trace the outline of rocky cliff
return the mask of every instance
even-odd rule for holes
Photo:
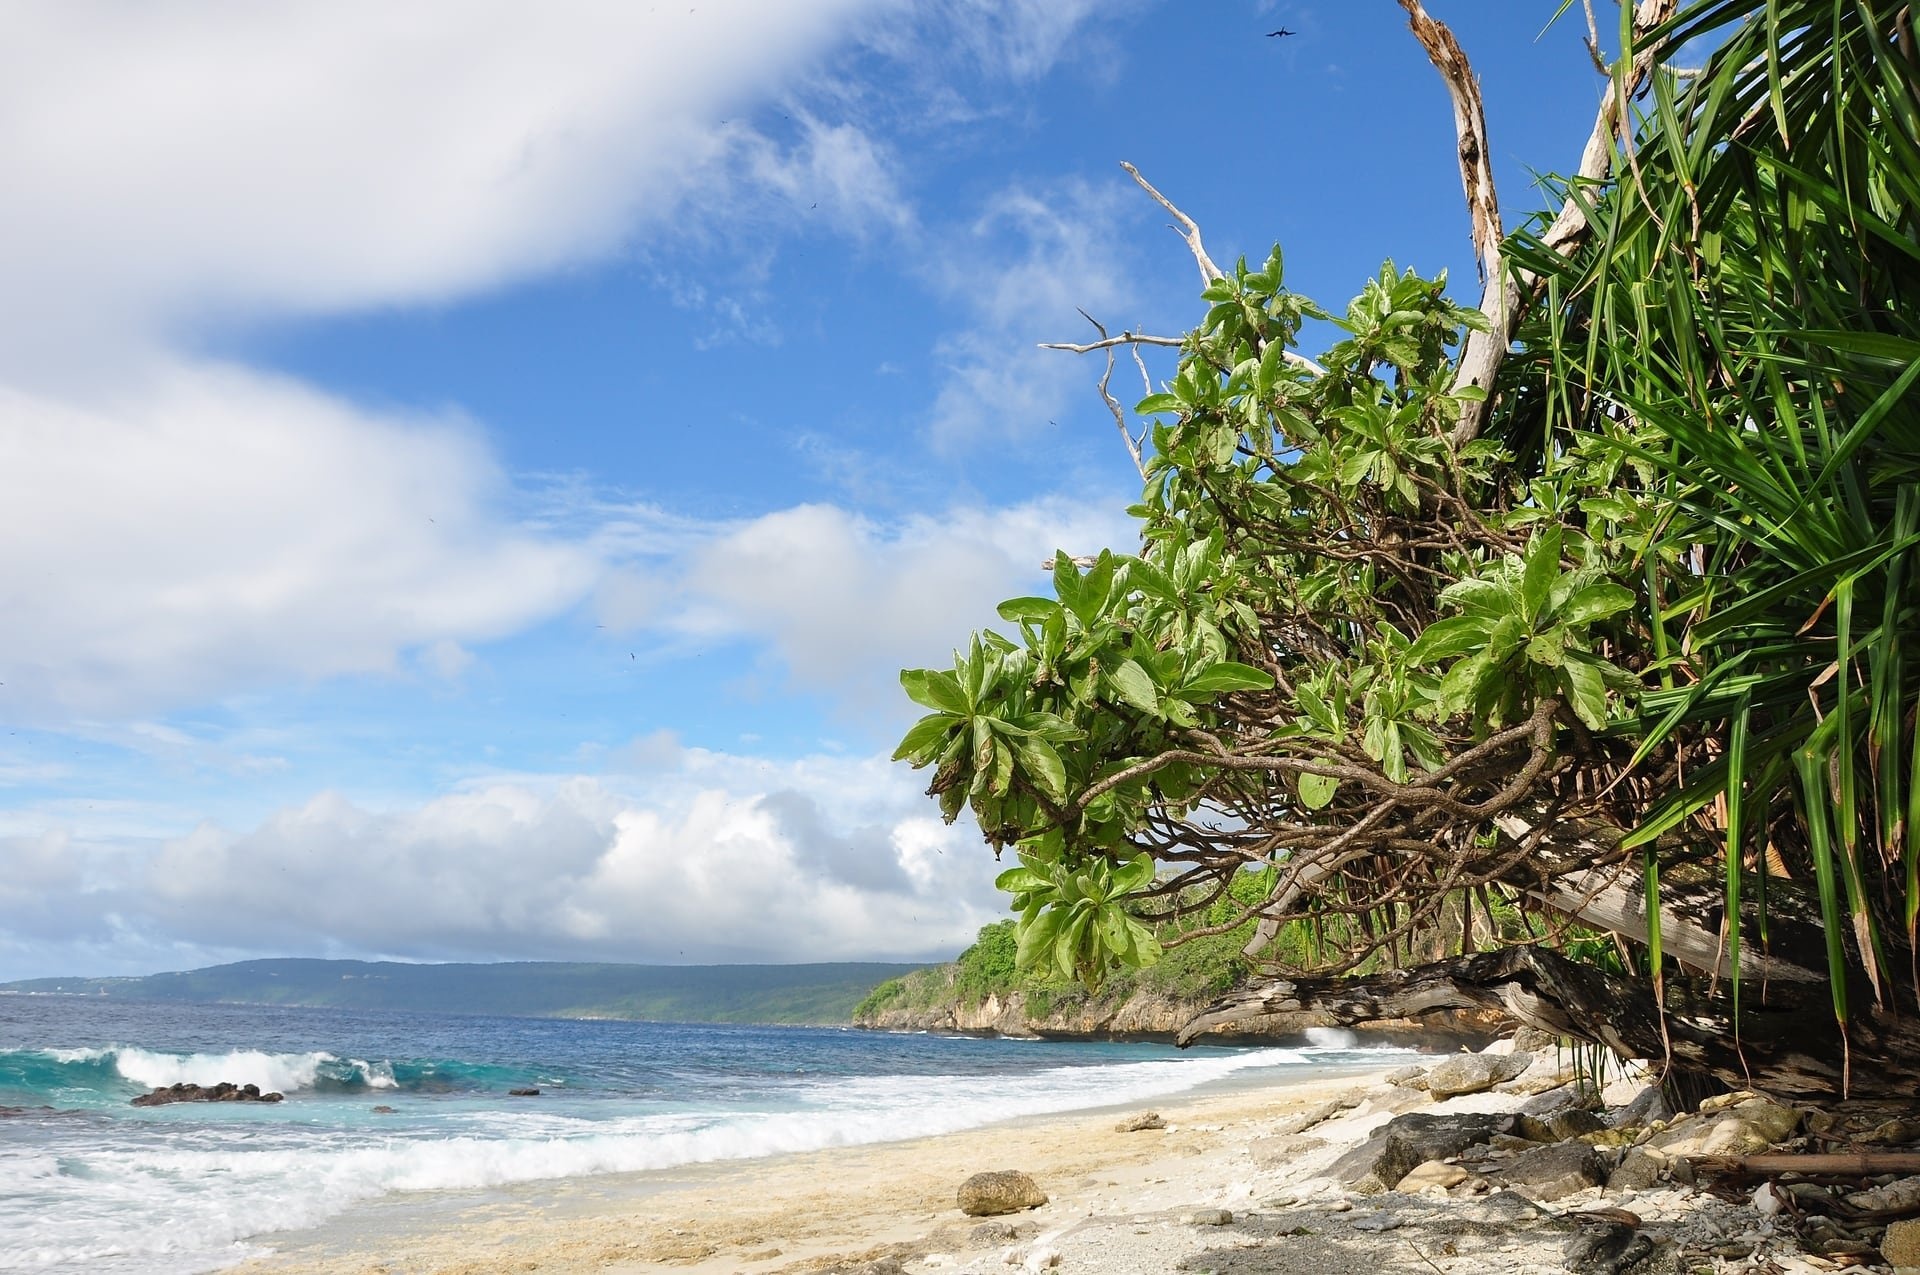
[[[856,1010],[855,1026],[876,1030],[949,1032],[1022,1038],[1172,1040],[1181,1027],[1200,1012],[1212,998],[1189,1000],[1142,992],[1121,999],[1038,997],[1016,990],[968,1004],[956,998],[928,1005],[892,1005]],[[1361,1035],[1374,1041],[1449,1049],[1465,1044],[1478,1046],[1512,1025],[1506,1019],[1481,1015],[1448,1014],[1371,1024]],[[1319,1024],[1303,1021],[1272,1024],[1251,1030],[1211,1032],[1206,1039],[1219,1044],[1297,1040]]]

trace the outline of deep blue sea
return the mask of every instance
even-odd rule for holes
[[[1332,1032],[1301,1048],[1175,1050],[1157,1045],[1015,1041],[806,1028],[770,1028],[197,1005],[143,1005],[88,998],[0,996],[0,1109],[0,1153],[0,1271],[140,1272],[172,1275],[220,1269],[271,1247],[273,1231],[314,1226],[358,1203],[391,1193],[477,1188],[601,1173],[622,1173],[941,1133],[1019,1117],[1152,1099],[1231,1079],[1280,1083],[1383,1062],[1383,1055]],[[129,1106],[133,1096],[176,1082],[255,1084],[287,1095],[284,1103]],[[509,1089],[538,1087],[539,1097],[509,1097]]]

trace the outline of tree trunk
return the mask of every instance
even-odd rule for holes
[[[1213,1003],[1184,1027],[1177,1040],[1184,1046],[1212,1031],[1253,1026],[1283,1032],[1314,1026],[1350,1026],[1453,1009],[1499,1009],[1544,1030],[1605,1046],[1622,1058],[1646,1058],[1686,1076],[1709,1077],[1731,1088],[1751,1088],[1782,1098],[1895,1097],[1911,1100],[1920,1071],[1920,1020],[1875,1010],[1856,1014],[1844,1032],[1837,1026],[1826,984],[1793,980],[1744,990],[1737,1036],[1724,982],[1718,995],[1707,995],[1690,980],[1669,980],[1664,1016],[1647,982],[1576,963],[1540,948],[1515,947],[1367,977],[1277,979],[1249,985]]]

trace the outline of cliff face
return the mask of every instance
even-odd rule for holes
[[[1140,992],[1116,1003],[1091,1000],[1041,1008],[1031,1003],[1028,994],[1015,990],[969,1006],[955,1001],[920,1007],[885,1007],[855,1014],[855,1026],[877,1030],[948,1032],[1021,1038],[1172,1040],[1179,1029],[1208,1003]],[[1374,1042],[1445,1048],[1483,1044],[1511,1024],[1505,1019],[1481,1015],[1446,1014],[1420,1020],[1400,1019],[1367,1025],[1363,1033]],[[1243,1030],[1209,1033],[1208,1039],[1218,1043],[1272,1043],[1279,1040],[1298,1040],[1307,1029],[1321,1024],[1305,1021],[1256,1024]]]

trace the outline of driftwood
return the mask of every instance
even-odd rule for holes
[[[1620,1057],[1650,1059],[1688,1077],[1708,1077],[1731,1088],[1751,1088],[1783,1098],[1828,1099],[1846,1092],[1856,1097],[1913,1097],[1920,1068],[1920,1018],[1877,1011],[1858,1013],[1841,1034],[1824,983],[1786,982],[1748,989],[1737,1035],[1722,983],[1717,996],[1688,979],[1669,979],[1663,1011],[1644,980],[1613,974],[1539,948],[1520,947],[1448,959],[1373,976],[1276,979],[1247,985],[1210,1005],[1182,1028],[1177,1041],[1184,1046],[1212,1031],[1253,1027],[1282,1032],[1313,1026],[1350,1026],[1459,1009],[1496,1009],[1549,1032],[1602,1045]]]
[[[1890,1173],[1920,1174],[1920,1152],[1880,1152],[1851,1153],[1767,1154],[1738,1157],[1693,1157],[1696,1166],[1726,1173],[1759,1176],[1790,1174],[1858,1178]]]

